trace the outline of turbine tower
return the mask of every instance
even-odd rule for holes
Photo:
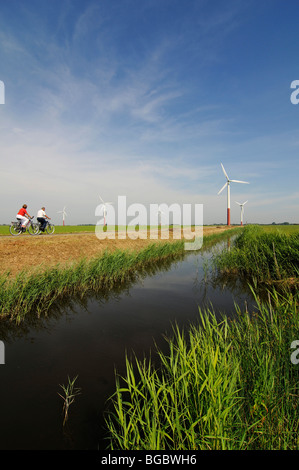
[[[158,216],[158,225],[161,226],[162,224],[162,214],[164,214],[164,213],[160,208],[157,212]]]
[[[243,203],[242,204],[236,201],[235,202],[240,206],[241,210],[241,227],[243,224],[243,216],[244,210],[243,206],[249,201],[246,201]]]
[[[103,209],[104,221],[104,228],[106,225],[106,217],[107,213],[106,204],[108,205],[109,204],[113,204],[113,202],[104,202],[102,198],[101,197],[100,195],[99,197],[102,202]]]
[[[227,186],[227,225],[230,226],[230,183],[232,182],[248,184],[250,183],[244,181],[234,180],[229,179],[229,178],[226,172],[222,163],[221,162],[222,169],[227,181],[218,193],[218,195],[222,192],[225,187]]]
[[[63,215],[63,227],[65,224],[65,217],[67,214],[65,211],[65,205],[62,211],[58,211],[58,213],[62,213]]]

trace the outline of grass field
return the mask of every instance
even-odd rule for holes
[[[55,225],[55,233],[75,233],[86,232],[90,233],[90,232],[94,233],[96,227],[92,226],[67,226]],[[10,235],[9,228],[9,226],[0,226],[0,235]]]
[[[90,225],[68,225],[64,226],[60,225],[55,225],[55,233],[61,234],[76,233],[95,233],[96,226]],[[107,225],[107,231],[116,231],[135,230],[135,227],[131,226],[130,227],[122,226],[111,226]],[[9,226],[0,226],[0,235],[10,235]],[[149,230],[150,226],[139,227],[140,230]],[[157,226],[153,228],[159,228]]]
[[[290,234],[299,232],[299,224],[297,225],[260,225],[260,227],[267,233],[274,232],[281,232],[286,234]]]

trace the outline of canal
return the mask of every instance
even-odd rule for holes
[[[48,314],[46,318],[37,319],[29,318],[19,326],[4,323],[0,324],[0,336],[5,346],[5,364],[0,364],[0,407],[1,411],[0,446],[1,450],[18,450],[103,449],[107,446],[103,416],[107,400],[115,388],[115,372],[124,373],[126,355],[131,356],[133,352],[140,358],[154,356],[156,345],[167,352],[164,334],[169,336],[175,323],[182,327],[198,321],[198,308],[213,308],[216,315],[233,315],[235,302],[243,308],[252,302],[249,291],[243,286],[213,282],[208,274],[207,264],[214,251],[226,245],[226,241],[217,244],[212,248],[186,254],[182,259],[160,264],[136,281],[104,295],[99,294],[77,301],[71,299]],[[77,376],[76,385],[81,391],[70,408],[67,424],[63,426],[61,386]]]

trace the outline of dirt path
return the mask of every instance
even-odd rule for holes
[[[48,235],[44,234],[39,236],[22,235],[18,237],[0,237],[0,274],[7,272],[12,276],[25,269],[31,271],[42,269],[57,265],[66,266],[73,262],[83,258],[91,259],[100,255],[107,249],[113,251],[117,249],[137,250],[145,247],[154,241],[150,238],[133,240],[128,237],[125,239],[111,239],[99,240],[94,233],[81,233],[79,234],[61,234]],[[220,227],[204,227],[204,235],[215,233],[220,233],[228,229],[222,226]],[[169,240],[164,240],[158,239],[157,242],[162,243]]]

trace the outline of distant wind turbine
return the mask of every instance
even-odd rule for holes
[[[99,197],[102,202],[104,217],[104,226],[106,226],[106,218],[107,212],[106,205],[110,204],[110,205],[114,203],[112,202],[104,202],[102,198],[101,197],[100,195]]]
[[[164,214],[164,213],[160,208],[157,212],[158,216],[158,225],[160,225],[161,227],[162,223],[162,214]]]
[[[233,182],[240,183],[249,184],[248,182],[236,180],[230,180],[226,172],[222,163],[221,162],[222,169],[227,181],[218,193],[218,195],[222,192],[225,187],[227,186],[227,225],[230,226],[230,183]]]
[[[243,224],[243,216],[244,210],[243,206],[249,201],[246,201],[243,203],[242,204],[236,201],[235,202],[240,206],[241,210],[241,227]]]
[[[65,224],[65,217],[67,214],[65,211],[65,205],[62,211],[58,211],[58,213],[62,213],[63,217],[63,227]]]

